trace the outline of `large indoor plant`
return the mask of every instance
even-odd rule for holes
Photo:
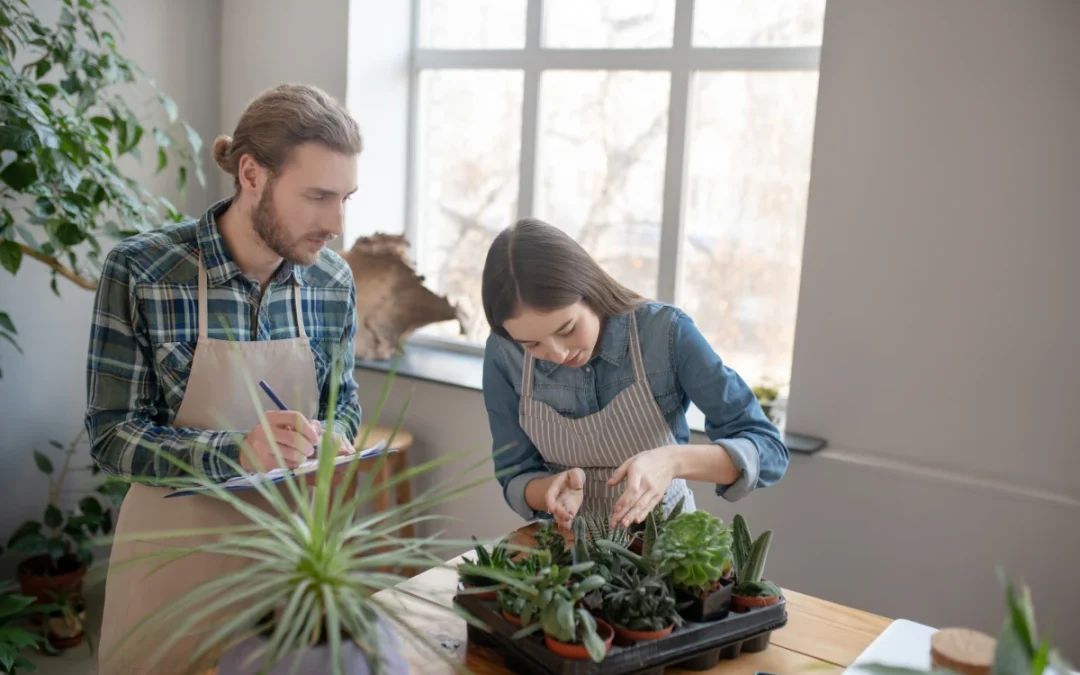
[[[448,454],[402,472],[375,486],[379,466],[360,481],[353,463],[335,473],[329,435],[318,450],[319,463],[312,485],[290,478],[279,483],[257,483],[255,489],[271,504],[271,512],[250,506],[216,484],[198,477],[172,456],[161,456],[188,471],[188,478],[174,480],[176,485],[195,486],[247,516],[253,523],[242,532],[211,530],[138,534],[139,541],[165,541],[199,534],[212,538],[206,543],[189,547],[168,547],[168,552],[154,555],[164,566],[193,552],[235,556],[252,561],[249,566],[206,583],[154,612],[115,647],[133,639],[143,644],[151,631],[165,638],[149,646],[151,663],[186,636],[198,632],[198,645],[188,657],[191,665],[213,662],[220,653],[218,675],[306,673],[358,674],[372,672],[404,673],[408,669],[398,649],[399,633],[422,642],[436,658],[449,658],[440,650],[427,642],[430,638],[411,624],[411,614],[394,601],[395,594],[446,611],[437,600],[398,586],[405,578],[388,570],[428,567],[442,563],[448,550],[466,543],[396,535],[403,526],[438,519],[427,512],[491,477],[462,482],[472,470],[483,470],[489,461],[486,456],[465,471],[455,470],[451,482],[440,482],[408,503],[367,514],[364,507],[380,492],[448,463],[464,461],[461,453]],[[395,374],[392,368],[371,418],[378,419]],[[334,411],[341,358],[335,364],[328,410]],[[367,430],[355,444],[365,448]],[[257,401],[256,388],[248,381],[250,394]],[[299,506],[294,513],[287,498]],[[392,588],[390,595],[375,593]],[[400,426],[403,410],[393,431]]]
[[[83,578],[92,562],[95,539],[100,534],[109,534],[112,527],[113,515],[128,487],[124,482],[106,479],[87,489],[89,493],[72,508],[65,507],[65,497],[73,491],[67,483],[74,472],[88,472],[95,476],[101,475],[97,465],[73,466],[74,461],[85,443],[83,430],[66,447],[52,440],[51,445],[62,454],[58,465],[45,453],[34,451],[34,460],[37,467],[48,478],[48,490],[41,520],[30,520],[22,523],[10,537],[8,543],[9,550],[24,555],[17,568],[18,578],[23,595],[35,597],[39,603],[53,603],[57,594],[67,597],[81,593]]]
[[[120,16],[109,0],[55,0],[58,20],[46,23],[25,0],[0,0],[0,265],[14,276],[28,257],[51,268],[53,292],[59,293],[58,276],[91,291],[100,273],[103,237],[121,238],[183,217],[169,201],[152,194],[119,166],[125,155],[141,161],[143,149],[148,150],[159,172],[174,167],[181,195],[185,190],[190,171],[205,185],[199,158],[201,139],[191,126],[179,120],[177,104],[117,48]],[[123,95],[145,97],[148,86],[162,108],[157,124],[133,113]],[[0,336],[18,347],[14,322],[8,314],[0,311]]]

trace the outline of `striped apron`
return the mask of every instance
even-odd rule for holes
[[[633,365],[634,381],[605,407],[594,414],[575,419],[566,417],[550,406],[534,398],[535,358],[526,350],[522,373],[522,392],[519,409],[519,424],[536,447],[550,469],[558,472],[580,467],[586,475],[583,502],[579,515],[607,520],[611,516],[616,502],[625,489],[625,481],[615,486],[606,485],[612,473],[627,460],[642,452],[675,444],[676,440],[653,395],[645,372],[635,316],[631,311],[629,350]],[[664,498],[665,511],[670,512],[680,498],[685,497],[683,511],[695,511],[694,496],[684,479],[671,480]]]

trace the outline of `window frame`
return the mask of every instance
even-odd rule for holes
[[[691,100],[690,81],[695,72],[756,71],[774,72],[819,71],[821,46],[700,47],[693,44],[693,13],[696,0],[676,0],[672,46],[661,48],[560,48],[543,46],[544,0],[526,0],[525,47],[518,49],[450,49],[420,48],[421,0],[413,0],[411,17],[406,170],[407,178],[404,234],[411,243],[418,267],[423,269],[424,248],[418,218],[418,164],[416,156],[419,114],[418,84],[421,71],[445,69],[487,70],[514,70],[523,72],[523,88],[517,208],[517,218],[533,215],[536,184],[540,75],[547,70],[630,70],[669,72],[670,83],[656,300],[676,305],[681,295],[679,272],[684,241],[686,172],[688,157],[686,150]],[[484,345],[430,335],[413,334],[408,342],[455,352],[480,355],[484,352]]]

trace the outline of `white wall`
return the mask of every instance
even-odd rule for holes
[[[25,355],[19,355],[8,343],[0,344],[0,356],[4,372],[0,384],[0,427],[4,433],[0,446],[0,473],[3,477],[4,509],[0,516],[0,538],[6,543],[7,535],[25,518],[41,518],[46,496],[46,481],[33,465],[33,449],[49,452],[48,439],[69,442],[82,428],[85,409],[85,367],[93,294],[60,279],[61,298],[52,295],[44,265],[27,259],[14,279],[4,273],[0,285],[0,311],[8,311],[16,325]],[[206,138],[218,132],[218,73],[220,34],[218,0],[186,0],[183,4],[164,0],[116,0],[125,21],[124,52],[140,64],[177,103],[182,116]],[[148,159],[146,167],[137,167],[134,174],[189,213],[200,213],[211,194],[191,179],[186,200],[180,199],[169,177],[152,177],[154,167]],[[59,2],[36,0],[30,4],[40,12],[58,12]],[[5,556],[0,574],[6,574],[16,561],[14,556]],[[135,108],[144,98],[132,96],[129,101]],[[211,165],[206,165],[208,177],[214,176]],[[89,464],[87,454],[79,462]]]

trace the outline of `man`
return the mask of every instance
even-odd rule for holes
[[[233,137],[219,136],[213,147],[216,164],[235,178],[235,196],[210,207],[199,221],[169,226],[122,241],[107,256],[97,294],[89,349],[87,426],[94,460],[108,473],[137,479],[121,507],[107,586],[100,673],[143,673],[149,635],[128,641],[114,655],[111,648],[153,611],[190,588],[233,569],[234,562],[189,556],[148,577],[160,562],[116,564],[161,549],[162,543],[130,541],[132,534],[244,524],[239,512],[222,501],[203,495],[164,500],[167,488],[151,486],[155,480],[196,472],[219,482],[237,474],[233,462],[252,472],[279,465],[270,443],[275,441],[288,468],[313,457],[326,425],[335,359],[342,360],[332,432],[339,452],[350,452],[361,419],[354,378],[355,290],[349,266],[324,245],[342,233],[344,203],[356,189],[357,160],[363,145],[357,124],[340,104],[316,88],[286,84],[254,98],[241,117]],[[182,643],[153,668],[158,673],[181,672],[191,649]],[[263,391],[250,385],[265,380],[289,408],[282,412]],[[244,499],[267,509],[258,494],[244,492]],[[259,423],[259,408],[266,410],[269,433]]]

